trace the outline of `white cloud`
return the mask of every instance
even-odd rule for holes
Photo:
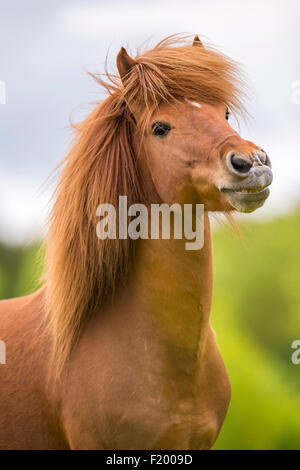
[[[40,190],[40,182],[32,181],[11,175],[0,173],[0,233],[1,239],[11,243],[23,243],[40,238],[44,235],[43,225],[45,225],[47,217],[47,208],[50,198],[50,191],[46,190],[42,192]]]
[[[185,32],[202,34],[244,65],[254,91],[254,99],[250,106],[254,119],[247,128],[242,126],[242,137],[252,140],[267,150],[273,163],[274,179],[270,197],[265,206],[253,216],[263,217],[287,210],[300,200],[300,160],[299,155],[300,143],[299,130],[300,104],[292,105],[292,82],[300,80],[299,37],[300,3],[296,0],[250,0],[246,1],[234,0],[174,0],[143,2],[135,0],[123,1],[68,1],[62,0],[43,13],[29,14],[17,22],[15,10],[3,19],[0,40],[5,45],[1,61],[5,75],[0,77],[7,85],[7,104],[1,107],[1,157],[3,161],[0,177],[0,231],[10,240],[21,241],[34,235],[45,220],[45,211],[50,192],[38,197],[38,189],[49,170],[65,152],[65,139],[60,137],[63,127],[68,125],[67,116],[76,106],[103,96],[100,91],[94,89],[82,72],[81,66],[91,70],[94,64],[101,73],[108,48],[113,62],[120,45],[130,46],[128,51],[135,53],[136,48],[149,38],[151,44],[172,33]],[[22,7],[18,7],[18,18],[22,17]]]

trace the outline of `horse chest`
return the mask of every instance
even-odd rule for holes
[[[72,448],[101,449],[198,449],[209,448],[213,445],[225,417],[230,397],[230,388],[227,374],[221,359],[216,352],[211,350],[208,341],[208,350],[198,373],[192,373],[193,365],[187,361],[180,366],[167,363],[164,357],[160,358],[152,354],[142,355],[142,351],[139,352],[140,360],[131,361],[127,357],[125,365],[117,354],[105,356],[105,364],[95,364],[93,369],[90,364],[83,367],[79,386],[76,378],[76,385],[69,384],[63,419],[64,427],[68,429],[68,439]],[[76,395],[72,394],[76,389]]]
[[[125,421],[125,426],[128,430],[132,425],[143,432],[135,433],[136,445],[139,448],[162,449],[201,449],[210,448],[216,439],[219,428],[218,419],[214,411],[207,402],[200,402],[198,398],[191,393],[189,397],[173,397],[173,401],[166,400],[166,397],[152,396],[148,403],[141,414],[138,411],[139,406],[133,408],[132,420],[128,415]],[[144,396],[145,404],[147,403]]]
[[[207,368],[201,376],[187,377],[179,372],[176,381],[171,377],[160,377],[152,378],[152,384],[148,380],[148,385],[140,389],[140,393],[133,394],[134,400],[127,404],[126,412],[120,421],[127,431],[133,426],[136,430],[134,436],[139,440],[135,443],[137,448],[165,449],[206,449],[212,447],[223,423],[230,399],[230,386],[226,370],[221,365],[215,369],[215,384],[208,385]]]

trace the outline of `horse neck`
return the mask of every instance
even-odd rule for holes
[[[132,279],[132,285],[139,300],[140,308],[150,319],[155,332],[172,350],[184,351],[193,356],[199,356],[204,347],[209,327],[209,319],[212,296],[212,249],[209,217],[205,212],[204,245],[201,250],[190,251],[186,250],[185,245],[186,240],[142,240],[137,255],[135,274]]]

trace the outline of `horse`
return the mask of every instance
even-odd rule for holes
[[[83,122],[75,125],[75,135],[71,150],[63,162],[46,238],[45,270],[42,287],[30,296],[2,301],[0,305],[0,337],[6,346],[6,364],[0,364],[0,449],[152,449],[210,449],[214,444],[225,419],[231,396],[230,382],[210,321],[213,281],[212,246],[209,213],[221,212],[231,218],[234,211],[251,212],[265,204],[272,179],[271,162],[266,152],[259,146],[242,138],[228,121],[229,113],[245,113],[243,84],[238,65],[211,45],[203,44],[201,39],[174,35],[132,58],[123,47],[116,58],[118,74],[92,75],[107,92],[107,97],[97,105]],[[186,250],[186,239],[141,237],[134,240],[127,237],[99,239],[96,235],[96,209],[101,204],[109,203],[117,207],[119,195],[127,196],[128,204],[180,204],[204,204],[204,243],[201,250]]]

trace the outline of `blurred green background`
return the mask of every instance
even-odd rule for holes
[[[300,338],[300,252],[298,248],[300,228],[300,208],[292,213],[266,222],[254,221],[240,224],[241,238],[228,227],[220,225],[214,230],[214,254],[215,280],[212,322],[217,334],[217,341],[231,378],[232,390],[232,399],[227,418],[214,449],[300,449],[300,366],[291,364],[292,341]],[[0,298],[7,298],[28,294],[37,288],[39,276],[42,269],[42,256],[37,256],[39,244],[25,247],[9,247],[2,244],[0,248]]]

